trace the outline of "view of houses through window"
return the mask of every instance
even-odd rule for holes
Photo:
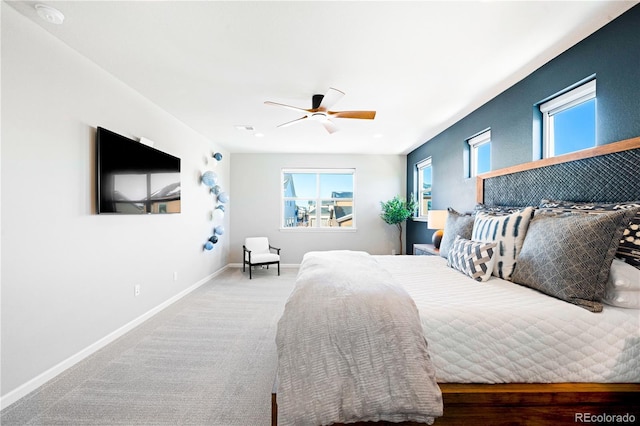
[[[282,228],[355,228],[354,205],[354,179],[355,169],[282,169],[282,203],[283,207]]]
[[[426,218],[427,212],[431,209],[432,187],[432,170],[431,157],[430,157],[416,164],[417,174],[417,198],[419,205],[418,210],[419,208],[418,216]]]

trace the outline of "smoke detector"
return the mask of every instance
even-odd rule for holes
[[[36,4],[35,8],[38,15],[47,22],[59,25],[63,23],[65,17],[60,11],[50,6],[42,4]]]
[[[244,131],[254,132],[254,127],[251,125],[236,125],[234,126],[237,130]]]

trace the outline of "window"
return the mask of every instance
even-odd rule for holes
[[[473,177],[491,170],[491,130],[487,130],[483,132],[467,140],[467,141],[470,146],[470,176]]]
[[[355,229],[354,193],[354,186],[355,169],[282,169],[282,228]]]
[[[543,138],[543,156],[546,158],[560,155],[584,149],[594,147],[595,143],[596,86],[596,79],[589,82],[541,104],[540,109],[542,114]]]
[[[418,216],[426,219],[427,213],[431,208],[432,190],[432,170],[431,157],[430,157],[416,164],[417,172],[417,198],[419,206]]]

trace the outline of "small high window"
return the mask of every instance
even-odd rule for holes
[[[428,211],[431,209],[432,187],[432,170],[431,157],[430,157],[416,164],[417,182],[417,198],[419,205],[418,210],[418,216],[426,219]]]
[[[491,130],[487,130],[467,140],[470,147],[470,176],[473,177],[491,170]]]
[[[354,192],[354,181],[355,169],[283,169],[281,181],[282,211],[282,228],[294,228],[355,229]]]
[[[552,157],[589,148],[595,147],[596,89],[596,80],[594,79],[584,84],[541,104],[540,109],[542,116],[543,154],[544,158]]]

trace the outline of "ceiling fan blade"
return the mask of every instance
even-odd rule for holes
[[[282,107],[288,109],[294,110],[294,111],[307,113],[311,111],[309,110],[289,105],[268,101],[263,102],[267,105]]]
[[[306,119],[309,117],[307,116],[305,116],[300,118],[281,124],[277,126],[278,128],[290,126],[291,125]]]
[[[374,119],[377,111],[336,111],[338,112],[329,111],[328,113],[331,117],[344,118],[367,119]]]
[[[327,111],[345,95],[345,93],[339,90],[333,88],[329,88],[327,92],[324,96],[318,108],[319,111]]]
[[[324,120],[320,122],[330,134],[332,134],[337,131],[339,130],[335,124],[329,120]]]

